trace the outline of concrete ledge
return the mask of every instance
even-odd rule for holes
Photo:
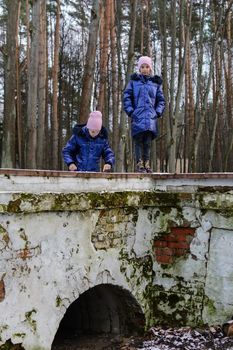
[[[99,192],[116,192],[139,191],[151,191],[186,192],[193,193],[197,191],[209,190],[214,191],[228,192],[233,190],[233,173],[184,173],[180,174],[164,173],[143,174],[135,173],[98,173],[43,170],[17,169],[0,169],[0,193],[13,192],[40,193],[54,192],[61,193]]]
[[[125,178],[123,179],[132,178],[142,178],[165,179],[233,179],[233,172],[223,172],[201,173],[154,173],[150,174],[130,173],[121,173],[113,172],[115,173],[91,172],[76,172],[64,171],[50,170],[28,169],[18,169],[0,168],[0,175],[28,176],[49,177],[54,177],[91,178],[105,178],[109,179],[116,178],[114,179]]]

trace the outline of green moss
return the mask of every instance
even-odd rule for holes
[[[78,208],[78,204],[84,199],[83,194],[67,193],[61,193],[57,194],[53,194],[51,211],[62,211],[67,209],[68,208],[72,208],[71,210],[79,209]]]
[[[164,272],[163,277],[167,279],[170,278],[176,282],[168,291],[162,285],[148,284],[143,293],[143,298],[146,302],[146,314],[147,326],[149,327],[156,324],[171,326],[183,326],[188,325],[203,326],[202,316],[201,312],[204,294],[204,287],[203,283],[198,283],[194,286],[180,276],[176,277],[173,275]]]
[[[26,334],[24,333],[16,333],[12,336],[14,337],[25,338]]]
[[[0,326],[0,332],[1,332],[8,329],[9,327],[9,326],[5,324],[5,325]]]
[[[10,201],[7,207],[7,212],[12,212],[16,213],[21,211],[20,207],[21,203],[21,199],[19,197],[18,199]]]
[[[0,226],[0,234],[5,234],[6,232],[5,228],[1,225]]]
[[[206,187],[208,186],[204,186],[197,188],[197,192],[200,193],[218,193],[216,192],[221,193],[231,193],[232,189],[232,187],[228,186],[212,186]]]
[[[146,327],[149,327],[155,324],[174,326],[183,326],[188,324],[192,325],[202,325],[201,313],[201,309],[203,297],[203,284],[197,285],[194,287],[188,282],[178,275],[177,278],[170,274],[165,270],[163,274],[163,278],[171,278],[177,282],[169,290],[165,290],[163,286],[154,284],[153,258],[149,255],[142,257],[136,257],[133,251],[129,254],[127,251],[121,250],[119,259],[121,262],[121,271],[125,276],[127,282],[133,286],[141,286],[143,282],[146,286],[140,298],[141,301],[144,306],[144,310],[146,321]]]
[[[216,315],[216,311],[217,312],[214,302],[215,301],[212,301],[209,297],[205,296],[204,299],[203,307],[207,309],[207,311],[206,309],[207,314],[212,315]]]
[[[196,207],[206,210],[212,209],[220,212],[225,216],[229,212],[233,215],[233,195],[229,192],[212,191],[203,192],[200,191],[196,193],[184,192],[142,191],[106,192],[68,193],[43,193],[39,194],[27,193],[14,193],[11,201],[6,205],[0,203],[0,211],[3,212],[7,211],[12,213],[27,212],[56,211],[62,211],[66,210],[71,211],[94,209],[98,209],[118,207],[133,208],[142,208],[157,207],[165,214],[169,214],[172,208],[176,208],[177,214],[181,213],[182,207],[188,203],[189,206]],[[213,194],[213,198],[209,195]],[[150,219],[152,220],[151,214]]]
[[[152,286],[154,276],[153,265],[153,261],[152,256],[148,255],[141,257],[137,257],[132,250],[131,255],[127,252],[122,249],[119,254],[119,259],[121,263],[120,269],[122,274],[124,275],[127,282],[128,283],[140,291],[140,287],[144,281],[148,286]],[[148,324],[152,313],[145,313],[146,324]],[[140,294],[139,299],[142,299]]]
[[[12,340],[6,340],[8,341],[4,344],[0,346],[0,350],[24,350],[24,348],[20,345],[22,344],[14,344],[10,341]]]
[[[0,346],[0,350],[10,350],[12,347],[12,343],[9,341],[6,342],[6,343]]]
[[[25,317],[27,321],[35,333],[37,327],[36,322],[33,318],[32,319],[34,313],[35,314],[38,312],[34,309],[32,309],[32,310],[25,313]]]
[[[29,211],[26,209],[22,209],[24,203],[30,204],[31,207],[36,208],[37,208],[39,202],[42,195],[38,194],[24,193],[17,194],[19,193],[13,195],[13,199],[9,202],[7,208],[7,212],[18,213],[24,211]]]
[[[10,241],[10,239],[8,233],[4,227],[0,225],[0,234],[2,241],[4,241],[6,245],[8,245]]]
[[[159,192],[151,191],[149,192],[142,192],[141,195],[141,203],[139,204],[146,205],[158,205],[159,207],[164,206],[168,206],[170,207],[175,205],[175,206],[179,205],[179,194],[177,193]]]
[[[58,307],[62,304],[62,300],[60,296],[57,296],[56,299],[56,307]]]
[[[196,201],[198,202],[201,209],[206,211],[207,210],[213,210],[218,213],[219,213],[223,216],[228,218],[232,216],[233,214],[233,194],[231,193],[225,193],[217,191],[212,190],[210,194],[205,192],[201,193],[196,193]]]
[[[7,212],[8,205],[4,204],[0,204],[0,213],[4,213]]]
[[[110,208],[114,206],[115,207],[120,207],[125,206],[128,200],[128,192],[124,192],[104,193],[100,193],[94,192],[96,193],[88,193],[87,196],[89,202],[91,207],[97,207],[97,208],[101,207],[105,207]]]
[[[13,333],[13,338],[20,338],[24,339],[26,336],[26,334],[24,333],[15,333],[14,335]]]
[[[131,283],[133,280],[133,284],[140,285],[142,280],[143,279],[148,280],[146,281],[151,282],[153,278],[154,274],[153,269],[153,261],[151,256],[150,255],[146,255],[142,257],[137,257],[134,255],[129,256],[128,252],[126,252],[122,249],[119,254],[119,259],[121,262],[121,268],[120,266],[121,271],[125,276],[125,277],[128,282],[131,280]],[[127,275],[128,267],[130,267],[130,276]]]
[[[196,300],[191,297],[187,298],[187,295],[178,292],[174,293],[170,291],[166,291],[161,285],[148,285],[145,289],[143,295],[147,303],[147,313],[146,317],[147,321],[147,327],[157,324],[176,327],[179,326],[192,325],[197,325],[201,326],[202,324],[200,309],[200,305]]]
[[[165,207],[179,206],[180,202],[179,193],[173,193],[149,191],[126,191],[124,192],[104,192],[74,193],[43,193],[39,194],[25,193],[17,193],[13,194],[13,199],[8,204],[5,211],[12,213],[27,212],[56,211],[60,211],[69,210],[67,211],[94,209],[111,208],[116,207],[120,208],[125,207],[129,208],[148,207],[152,206]]]
[[[124,214],[127,215],[131,215],[131,222],[135,223],[136,224],[138,220],[138,214],[139,216],[137,208],[132,207],[128,207],[126,208],[125,209]]]

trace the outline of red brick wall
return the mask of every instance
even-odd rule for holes
[[[194,228],[186,227],[172,227],[169,233],[162,236],[158,239],[154,240],[155,258],[158,263],[165,264],[169,264],[174,262],[176,258],[187,255],[190,251],[190,244],[194,236],[195,230]]]

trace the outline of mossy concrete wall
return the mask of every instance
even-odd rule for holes
[[[10,339],[12,343],[21,343],[26,350],[49,350],[60,323],[69,305],[88,289],[101,284],[112,284],[130,292],[140,305],[146,317],[147,327],[153,324],[186,325],[219,324],[228,319],[233,313],[232,301],[233,289],[233,187],[231,186],[233,175],[220,176],[186,177],[171,175],[146,176],[110,174],[105,176],[89,174],[72,176],[66,173],[41,174],[41,173],[17,174],[1,171],[0,176],[0,346]]]

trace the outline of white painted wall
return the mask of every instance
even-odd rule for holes
[[[153,297],[156,301],[158,310],[169,318],[175,316],[179,322],[182,309],[186,311],[187,323],[194,324],[201,321],[205,323],[216,324],[223,322],[233,314],[232,297],[233,287],[233,269],[232,248],[233,242],[233,191],[229,187],[228,178],[216,181],[222,191],[212,190],[213,179],[200,181],[178,179],[174,181],[170,179],[136,178],[86,178],[19,176],[7,177],[0,175],[0,316],[0,345],[10,339],[14,343],[21,343],[26,350],[49,350],[61,320],[68,306],[85,291],[99,284],[108,283],[119,286],[131,292],[140,305],[147,318],[148,324],[160,320],[160,315],[155,313],[154,319],[148,320],[153,310],[144,293],[147,287],[155,286]],[[175,260],[174,264],[165,266],[157,263],[154,254],[153,242],[167,230],[171,223],[178,226],[188,225],[195,228],[195,236],[190,245],[190,254]],[[123,191],[136,191],[127,198],[127,205],[114,208],[114,203],[108,207],[90,208],[88,203],[80,203],[71,211],[67,202],[61,211],[50,211],[56,193],[106,192]],[[167,204],[165,209],[158,204],[141,207],[140,196],[144,191],[153,192],[191,194],[191,197],[181,197],[180,203]],[[39,207],[23,196],[25,192],[44,195]],[[20,197],[20,212],[7,210],[13,201],[15,206]],[[145,271],[147,259],[153,261],[151,270]],[[172,296],[177,294],[178,300],[175,305],[168,302]],[[204,186],[209,188],[201,197],[196,196]],[[163,300],[162,295],[168,298]]]

